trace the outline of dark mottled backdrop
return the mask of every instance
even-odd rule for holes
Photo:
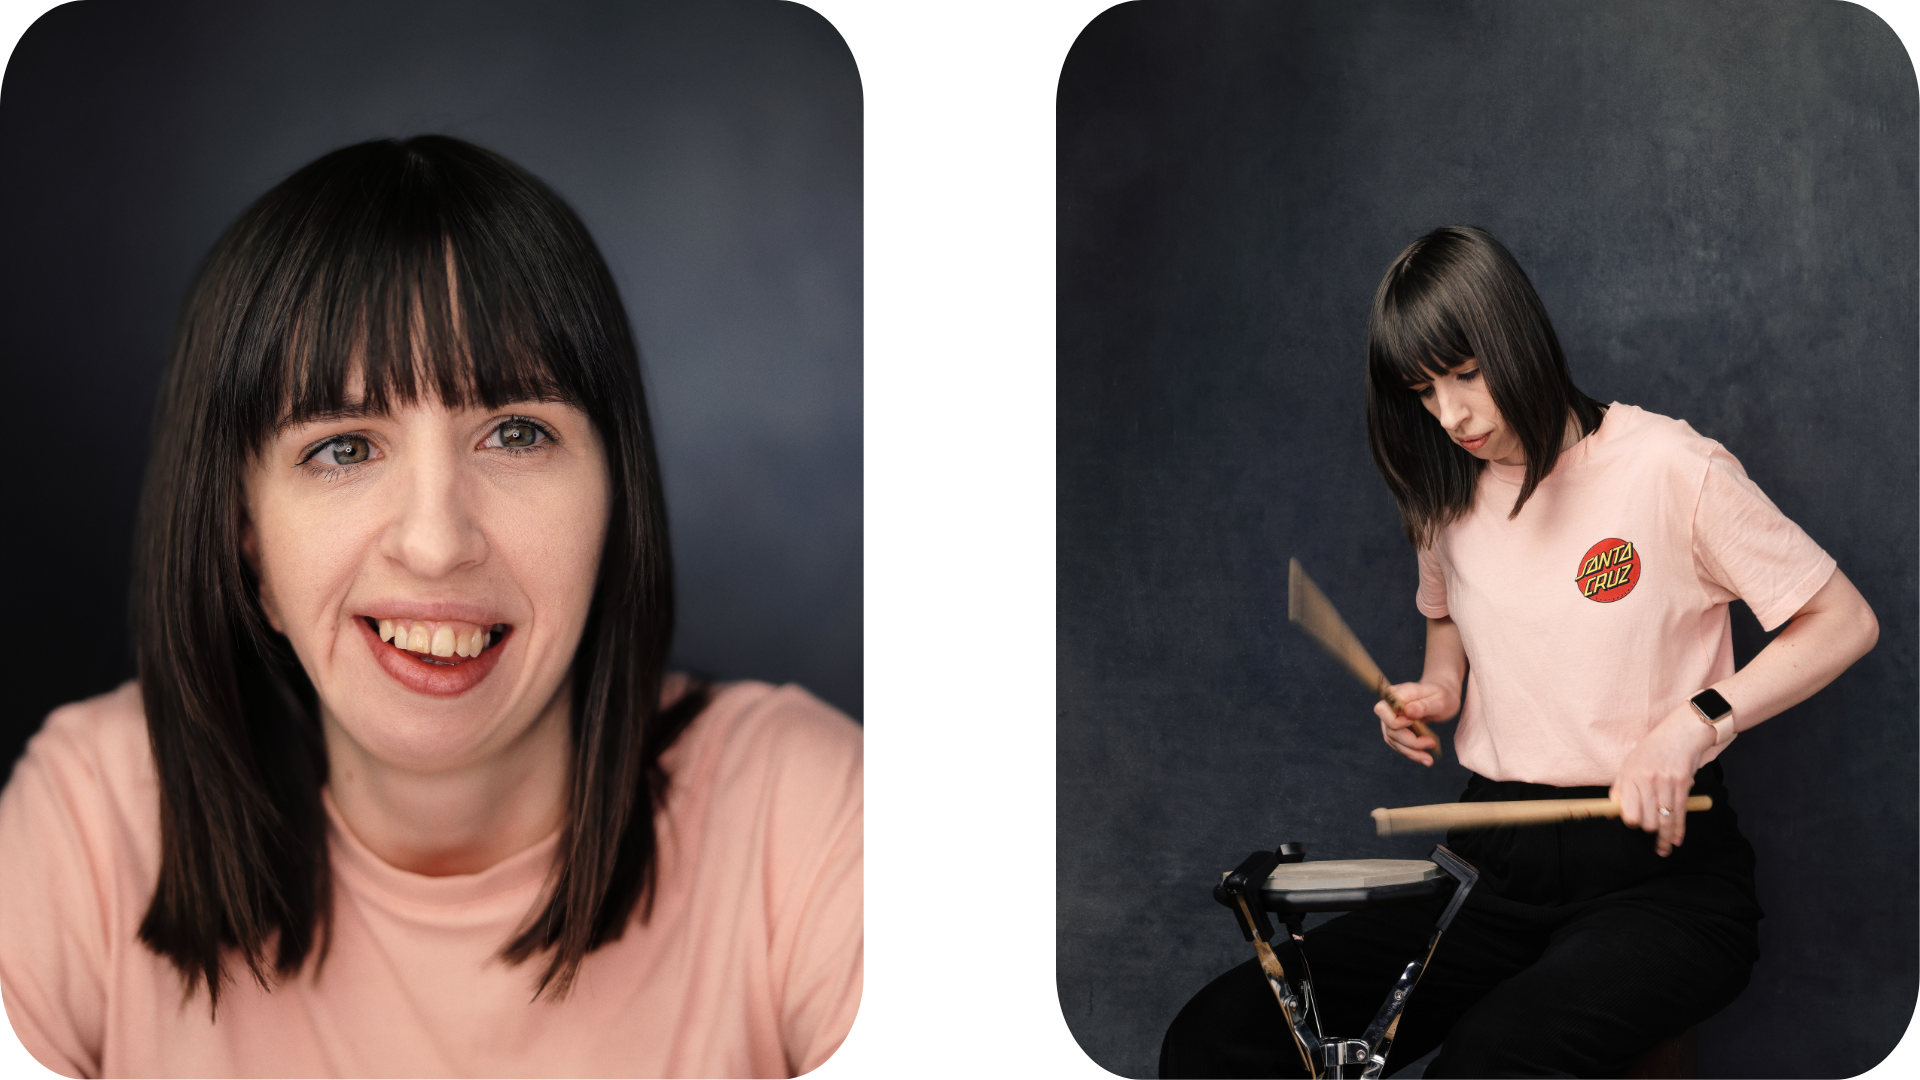
[[[677,556],[681,614],[676,659],[720,675],[799,681],[856,716],[862,711],[861,264],[861,92],[854,60],[832,26],[804,6],[766,1],[691,4],[339,0],[317,2],[89,0],[51,10],[19,42],[0,93],[0,346],[9,452],[4,560],[10,605],[40,630],[16,634],[7,652],[2,767],[53,705],[108,689],[132,674],[124,611],[130,530],[160,366],[189,277],[220,230],[253,198],[320,153],[368,138],[442,131],[503,152],[547,181],[579,210],[609,260],[633,321],[653,402]]]
[[[1880,615],[1880,645],[1829,689],[1742,739],[1723,757],[1745,830],[1759,851],[1764,956],[1744,997],[1701,1030],[1705,1076],[1850,1076],[1882,1059],[1906,1029],[1916,996],[1916,88],[1899,39],[1869,11],[1840,2],[1150,2],[1111,8],[1085,30],[1065,63],[1059,87],[1058,986],[1066,1021],[1094,1060],[1123,1076],[1152,1075],[1163,1029],[1192,991],[1250,953],[1207,887],[1252,848],[1298,838],[1320,857],[1420,857],[1429,842],[1374,838],[1368,809],[1455,799],[1465,774],[1450,758],[1429,772],[1386,751],[1362,691],[1285,620],[1286,558],[1299,555],[1393,678],[1417,677],[1423,636],[1413,557],[1366,451],[1361,374],[1366,306],[1385,263],[1417,234],[1442,223],[1478,223],[1502,238],[1534,278],[1585,391],[1684,419],[1730,448],[1773,499],[1836,557]],[[1743,663],[1765,642],[1750,613],[1736,607],[1736,647]]]

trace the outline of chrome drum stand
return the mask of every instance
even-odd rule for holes
[[[1312,1078],[1381,1077],[1406,1003],[1444,934],[1478,880],[1477,870],[1444,846],[1435,845],[1428,863],[1410,860],[1400,864],[1412,872],[1380,875],[1389,883],[1319,887],[1310,874],[1276,872],[1276,868],[1305,862],[1304,844],[1287,843],[1275,851],[1255,851],[1213,889],[1215,900],[1232,910],[1245,938],[1253,943],[1259,964],[1277,999],[1290,1034]],[[1358,1038],[1329,1037],[1322,1031],[1320,1014],[1314,999],[1311,973],[1303,949],[1303,917],[1308,912],[1343,911],[1415,901],[1436,895],[1451,883],[1453,891],[1428,940],[1425,951],[1408,962],[1364,1035]],[[1269,914],[1278,916],[1289,932],[1276,946]],[[1304,864],[1298,870],[1307,871],[1316,864]]]

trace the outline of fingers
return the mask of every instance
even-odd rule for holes
[[[1380,721],[1383,740],[1399,754],[1430,767],[1434,758],[1423,750],[1437,749],[1437,739],[1422,737],[1412,731],[1413,720],[1394,712],[1384,701],[1375,705],[1375,713]]]
[[[1404,683],[1392,685],[1390,689],[1401,704],[1401,713],[1413,719],[1426,719],[1436,711],[1432,698],[1435,692],[1433,687],[1422,683]]]
[[[1388,735],[1384,740],[1390,748],[1403,756],[1424,766],[1431,766],[1433,762],[1432,756],[1392,735]]]
[[[1684,837],[1686,821],[1686,798],[1691,785],[1668,785],[1659,805],[1667,808],[1668,813],[1659,818],[1660,829],[1657,845],[1658,853],[1663,856],[1669,854],[1672,848],[1680,846]]]
[[[1685,832],[1685,805],[1691,779],[1685,785],[1673,781],[1651,778],[1641,782],[1616,783],[1608,794],[1620,803],[1622,823],[1655,834],[1656,853],[1663,857],[1682,844]]]
[[[1616,782],[1609,795],[1617,801],[1621,808],[1620,819],[1624,825],[1636,828],[1641,826],[1643,819],[1640,809],[1641,802],[1639,788],[1636,784]]]

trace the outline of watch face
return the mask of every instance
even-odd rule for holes
[[[1710,721],[1718,721],[1731,713],[1731,706],[1717,690],[1707,689],[1695,695],[1691,700],[1693,705]]]

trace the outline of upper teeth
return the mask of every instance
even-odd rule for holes
[[[479,655],[491,641],[491,628],[455,621],[430,622],[426,621],[381,619],[379,625],[381,641],[390,641],[398,648],[441,657],[456,656],[471,657]]]

